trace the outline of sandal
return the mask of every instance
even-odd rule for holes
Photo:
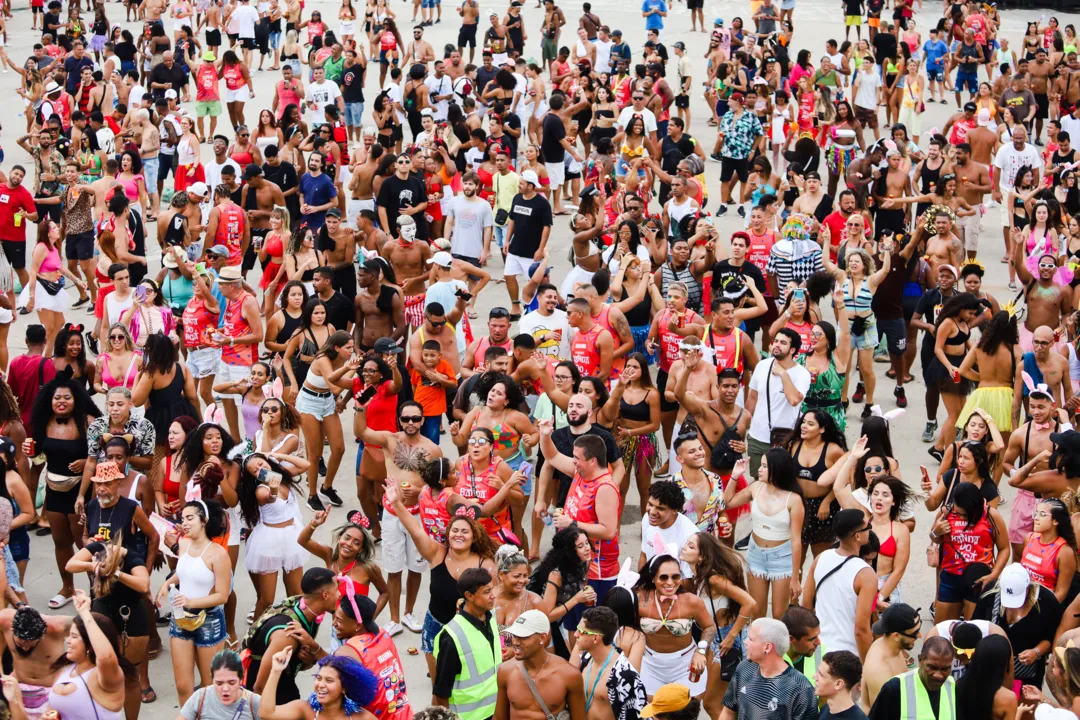
[[[141,701],[143,704],[147,704],[155,702],[157,700],[157,696],[155,692],[152,687],[142,690],[141,691]]]
[[[473,320],[478,319],[478,314],[476,311],[472,310],[468,310],[466,313],[468,317],[468,318]]]
[[[255,618],[254,615],[255,612],[253,607],[249,612],[246,617],[248,624],[253,624]]]
[[[65,596],[59,593],[49,600],[48,605],[49,608],[54,610],[62,608],[71,603],[74,598]]]

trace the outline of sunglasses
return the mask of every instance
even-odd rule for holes
[[[429,319],[428,321],[430,325],[434,328],[440,328],[447,324],[447,320],[439,321],[434,321]]]
[[[559,381],[572,381],[574,378],[570,375],[561,375],[557,374],[554,376],[554,380]]]
[[[402,416],[399,418],[402,423],[422,423],[424,420],[423,416]]]
[[[361,370],[361,374],[376,374],[380,371],[376,368],[365,368]]]
[[[661,582],[678,582],[682,580],[681,574],[675,573],[677,574],[662,574],[657,576],[657,579]]]
[[[483,446],[489,444],[488,438],[480,437],[472,438],[468,440],[468,446]]]
[[[885,471],[885,466],[881,465],[868,465],[864,467],[864,473],[880,473]]]
[[[587,636],[602,636],[604,633],[584,629],[580,624],[576,629],[576,631],[580,637],[582,635]]]
[[[109,340],[117,340],[121,341],[126,340],[126,336],[122,334],[117,334],[113,335],[109,335]]]

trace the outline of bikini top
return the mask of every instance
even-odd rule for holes
[[[690,618],[684,619],[668,619],[661,610],[658,597],[654,594],[654,602],[661,619],[647,618],[641,618],[640,623],[641,631],[646,635],[656,634],[662,629],[667,629],[670,634],[675,637],[681,637],[690,633],[694,621]],[[670,615],[671,609],[668,610]]]
[[[512,449],[516,447],[520,438],[519,433],[510,426],[506,425],[502,422],[492,424],[491,431],[494,437],[494,446],[496,450]]]
[[[897,548],[895,539],[893,534],[892,523],[890,520],[890,535],[886,540],[880,543],[879,551],[879,555],[892,558],[895,557]]]

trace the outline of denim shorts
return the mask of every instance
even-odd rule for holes
[[[426,653],[434,653],[435,644],[435,639],[444,626],[444,625],[434,618],[430,611],[426,613],[421,635],[421,652]]]
[[[954,86],[955,92],[959,94],[966,86],[969,93],[974,94],[978,91],[978,79],[976,71],[967,72],[963,69],[958,69]]]
[[[305,387],[298,392],[295,404],[295,408],[298,413],[311,415],[320,421],[329,416],[337,414],[335,395],[331,392],[327,392],[326,396],[320,397]]]
[[[177,626],[175,620],[170,620],[169,638],[175,638],[187,641],[193,642],[196,647],[213,647],[224,641],[227,636],[225,616],[222,606],[206,609],[206,617],[205,621],[198,630],[192,631],[183,630]]]
[[[344,121],[347,127],[358,127],[362,125],[362,117],[364,106],[364,102],[357,102],[355,103],[345,103],[344,108]]]
[[[853,349],[862,350],[874,350],[878,345],[880,340],[878,332],[876,319],[872,315],[867,317],[863,333],[859,335],[851,334],[851,345]]]
[[[747,557],[750,573],[756,577],[771,580],[777,580],[791,577],[792,571],[792,548],[790,540],[779,546],[768,548],[758,547],[752,535],[749,541]]]
[[[142,159],[144,180],[148,193],[153,194],[157,192],[157,186],[159,162],[159,157]]]

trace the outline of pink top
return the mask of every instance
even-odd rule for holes
[[[58,249],[54,247],[48,251],[46,256],[43,260],[39,269],[39,273],[51,273],[60,271],[62,266]]]
[[[121,184],[128,199],[132,202],[137,202],[138,198],[138,181],[142,179],[145,183],[144,175],[140,174],[125,180],[117,175],[117,179]]]

